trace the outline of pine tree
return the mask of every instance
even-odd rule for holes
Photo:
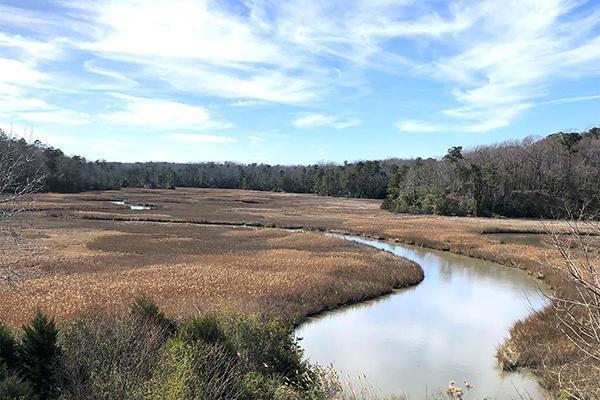
[[[41,400],[49,399],[53,386],[54,380],[53,367],[59,353],[59,349],[57,343],[58,330],[55,324],[54,320],[50,319],[42,313],[38,312],[29,325],[24,327],[19,353],[23,377],[30,382]]]
[[[0,380],[4,379],[9,373],[12,370],[16,367],[17,361],[17,347],[16,342],[12,334],[9,329],[0,323]]]

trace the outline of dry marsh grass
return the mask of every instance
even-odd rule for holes
[[[92,310],[125,310],[135,297],[145,294],[153,297],[166,312],[175,317],[195,315],[199,311],[225,308],[256,313],[292,324],[308,315],[339,304],[354,302],[389,292],[394,288],[417,283],[422,279],[422,270],[415,264],[386,253],[345,241],[307,232],[299,233],[276,229],[266,230],[137,222],[112,222],[49,218],[34,222],[36,235],[30,235],[28,228],[22,232],[37,251],[24,257],[28,250],[20,250],[17,245],[2,258],[23,275],[10,285],[0,285],[0,318],[15,327],[28,320],[38,308],[60,319],[67,319]]]
[[[46,245],[49,251],[33,261],[27,258],[32,277],[38,279],[28,292],[0,311],[0,315],[10,314],[11,307],[27,303],[29,294],[41,304],[53,295],[57,304],[78,301],[80,296],[92,306],[107,304],[114,308],[143,288],[150,288],[167,311],[174,314],[184,314],[192,308],[230,307],[283,317],[290,321],[335,304],[359,300],[388,291],[391,285],[418,281],[419,275],[415,267],[408,267],[406,276],[397,276],[397,263],[384,254],[312,233],[294,234],[280,230],[217,229],[218,235],[205,235],[200,242],[192,234],[206,228],[195,225],[209,222],[239,225],[263,226],[349,233],[443,250],[492,261],[524,270],[544,282],[556,293],[575,290],[558,268],[563,262],[553,247],[503,241],[488,233],[543,233],[545,228],[537,220],[492,219],[433,216],[394,215],[380,209],[381,202],[376,200],[332,198],[309,195],[235,190],[179,188],[175,191],[135,189],[67,195],[38,195],[34,204],[41,212],[33,213],[36,229],[40,222],[58,227],[36,230],[35,243]],[[565,369],[576,367],[580,355],[554,326],[554,314],[546,311],[516,324],[509,339],[499,352],[499,358],[506,368],[523,366],[533,369],[547,388],[554,391],[565,377]],[[151,210],[135,211],[110,203],[114,199],[125,199],[129,202],[156,206]],[[568,226],[559,221],[547,224],[554,230],[568,230]],[[68,237],[75,237],[70,245],[64,245]],[[195,295],[198,301],[194,303],[188,300]]]
[[[506,265],[525,269],[535,276],[543,276],[550,286],[558,285],[553,273],[545,265],[547,260],[556,257],[549,249],[515,243],[504,243],[485,233],[502,232],[544,232],[539,220],[528,220],[448,217],[437,216],[394,215],[380,209],[380,200],[331,198],[312,195],[217,189],[201,189],[179,188],[174,190],[125,189],[120,191],[95,192],[73,195],[39,195],[36,200],[59,211],[56,215],[105,220],[144,220],[153,222],[208,223],[244,224],[347,232],[373,237],[398,241],[490,260]],[[125,199],[132,203],[154,204],[156,208],[151,210],[135,211],[108,202],[114,198]],[[560,227],[561,222],[551,223]]]

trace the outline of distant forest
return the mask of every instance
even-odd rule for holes
[[[362,161],[340,164],[294,165],[242,164],[232,162],[174,163],[153,162],[129,163],[90,161],[78,156],[67,156],[61,150],[37,142],[28,144],[25,140],[10,137],[0,130],[0,156],[27,160],[17,172],[23,181],[41,173],[45,176],[43,191],[68,193],[92,190],[118,189],[125,187],[165,188],[186,187],[213,188],[232,188],[305,193],[315,193],[321,195],[385,199],[383,207],[395,212],[472,216],[541,217],[562,217],[566,208],[586,209],[588,213],[597,213],[600,209],[600,127],[584,132],[555,133],[541,139],[530,138],[466,150],[461,147],[452,147],[443,158],[390,159],[379,161]]]

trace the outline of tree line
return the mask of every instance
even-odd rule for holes
[[[39,142],[29,143],[22,139],[10,137],[0,130],[0,148],[11,149],[12,154],[28,157],[27,168],[19,170],[23,180],[41,170],[46,177],[42,190],[48,192],[71,193],[93,190],[117,189],[127,187],[164,188],[184,187],[245,189],[305,193],[315,193],[320,195],[371,198],[384,198],[392,163],[385,161],[362,161],[340,165],[332,163],[306,166],[296,165],[244,164],[232,162],[171,163],[161,162],[126,163],[102,161],[89,161],[82,157],[65,155],[61,150]]]
[[[590,216],[600,211],[600,128],[593,128],[585,132],[559,132],[538,140],[531,138],[489,146],[482,146],[465,152],[461,147],[452,147],[442,159],[416,159],[403,165],[394,166],[389,182],[384,208],[398,212],[469,216],[548,217],[562,217],[567,210],[585,210]]]
[[[187,187],[246,189],[320,194],[319,195],[385,199],[383,207],[391,211],[400,212],[469,216],[558,217],[565,206],[585,207],[591,212],[599,211],[600,165],[600,127],[583,132],[555,133],[541,139],[530,138],[462,151],[462,147],[452,147],[443,158],[395,159],[307,165],[242,164],[231,162],[176,163],[156,162],[131,163],[109,162],[101,160],[89,161],[82,157],[65,155],[61,150],[39,142],[29,143],[22,139],[12,138],[0,130],[0,150],[28,160],[25,166],[18,171],[21,183],[41,172],[44,176],[42,191],[69,193],[93,190],[117,189],[127,187],[164,188]]]

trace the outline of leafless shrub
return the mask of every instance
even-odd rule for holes
[[[59,385],[62,389],[60,395],[60,400],[77,399],[100,400],[107,399],[144,399],[146,381],[151,377],[153,370],[163,353],[163,348],[168,335],[163,327],[132,315],[117,317],[103,315],[89,315],[63,326],[60,344],[63,352],[57,369]]]
[[[563,265],[555,266],[572,285],[565,285],[566,290],[559,290],[549,296],[552,301],[556,327],[569,341],[580,354],[576,361],[562,367],[554,372],[559,386],[567,398],[580,399],[600,399],[600,247],[597,239],[600,234],[600,222],[584,218],[582,212],[577,219],[568,220],[569,234],[560,233],[555,230],[547,229],[555,249],[560,253]]]

